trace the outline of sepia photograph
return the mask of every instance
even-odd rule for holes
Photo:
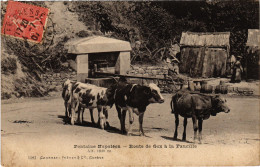
[[[0,1],[1,9],[1,167],[33,167],[144,166],[260,166],[260,117],[259,102],[260,96],[259,87],[260,47],[259,0],[237,0],[163,1],[159,0],[151,1],[138,0],[134,1],[48,1],[15,1]]]

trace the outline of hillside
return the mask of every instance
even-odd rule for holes
[[[1,45],[1,98],[4,99],[19,97],[32,97],[45,96],[51,91],[55,90],[56,88],[51,88],[41,81],[40,75],[46,71],[61,70],[67,70],[62,65],[62,63],[66,62],[66,51],[63,46],[66,40],[73,38],[77,36],[76,34],[83,30],[89,35],[93,34],[84,23],[78,21],[78,15],[67,10],[67,6],[62,2],[43,2],[45,3],[40,5],[46,7],[51,10],[49,17],[50,21],[54,26],[55,33],[54,31],[53,43],[49,48],[47,53],[42,55],[44,57],[37,57],[40,55],[37,55],[33,58],[26,57],[26,53],[31,51],[27,48],[23,46],[25,46],[22,40],[19,41],[2,36]],[[42,59],[46,59],[47,58],[50,60],[47,62],[54,62],[50,65],[42,63]],[[32,59],[40,66],[35,68],[32,65]],[[20,50],[16,49],[17,44]],[[21,51],[28,51],[22,54]],[[6,4],[1,7],[5,8]]]

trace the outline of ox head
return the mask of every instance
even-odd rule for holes
[[[115,101],[114,97],[115,95],[115,91],[116,89],[112,86],[110,87],[106,90],[107,106],[108,104],[111,108],[112,107]]]
[[[217,116],[215,115],[219,112],[223,112],[227,113],[231,111],[230,110],[226,103],[226,99],[218,95],[214,97],[212,97],[213,109],[211,113],[212,116]]]
[[[67,88],[68,86],[69,84],[70,86],[71,82],[68,78],[62,85],[63,88]]]
[[[62,96],[63,98],[67,98],[68,97],[64,97],[70,94],[72,87],[72,81],[68,79],[62,84],[63,91],[62,92]]]
[[[161,94],[160,91],[159,87],[155,84],[153,83],[152,83],[148,85],[149,89],[144,92],[149,96],[147,97],[151,97],[149,100],[150,103],[163,103],[164,101],[164,99]]]

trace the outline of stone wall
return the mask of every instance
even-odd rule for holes
[[[76,81],[77,79],[77,72],[75,71],[70,71],[66,72],[61,72],[57,73],[51,72],[45,72],[47,73],[41,75],[42,82],[44,83],[51,88],[53,88],[59,90],[60,90],[62,85],[67,79],[74,80]],[[164,78],[164,74],[168,75],[168,67],[166,66],[136,66],[136,65],[131,67],[131,70],[128,71],[126,75],[136,76],[147,77],[160,78]],[[154,82],[157,84],[158,84],[156,80],[148,80],[135,78],[131,78],[130,80],[129,78],[129,82],[138,83],[140,84]]]
[[[166,66],[133,66],[130,68],[132,69],[127,72],[127,75],[138,76],[147,77],[164,78],[164,74],[168,75],[168,67]]]
[[[76,80],[77,76],[77,73],[74,71],[70,71],[68,72],[62,72],[58,73],[48,72],[44,74],[41,75],[41,78],[43,82],[44,82],[51,87],[59,86],[63,85],[61,84],[68,79],[72,80]]]

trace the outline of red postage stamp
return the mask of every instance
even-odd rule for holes
[[[2,34],[16,37],[17,38],[27,39],[27,40],[39,43],[42,41],[43,36],[48,17],[49,9],[41,7],[23,3],[11,1],[8,2],[8,3],[6,12],[1,32]]]

